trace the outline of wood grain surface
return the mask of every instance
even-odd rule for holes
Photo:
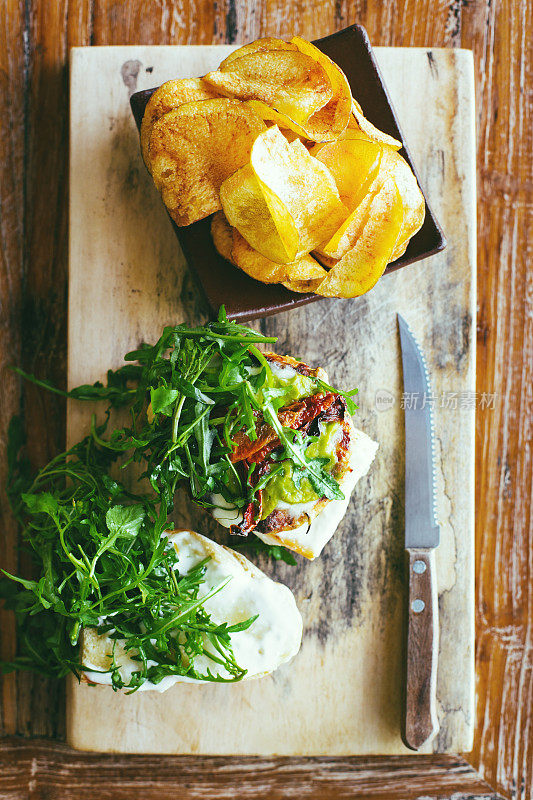
[[[19,800],[27,797],[33,800],[126,800],[139,797],[145,800],[224,800],[233,800],[237,795],[244,800],[295,798],[299,800],[329,800],[334,797],[340,800],[443,800],[450,797],[454,800],[499,800],[497,796],[465,760],[457,756],[420,756],[415,769],[413,761],[402,757],[346,759],[310,758],[305,759],[285,758],[267,759],[251,758],[233,759],[209,757],[185,757],[114,756],[76,752],[59,743],[22,741],[13,739],[0,741],[0,797],[4,800]]]
[[[334,385],[359,386],[356,425],[380,444],[374,464],[357,488],[336,534],[313,564],[301,558],[295,568],[253,555],[261,568],[293,590],[305,624],[301,651],[291,664],[262,679],[233,686],[176,686],[163,694],[110,695],[106,687],[93,688],[70,680],[67,695],[67,741],[77,748],[110,752],[321,756],[406,753],[401,734],[404,708],[407,575],[404,566],[404,419],[397,311],[408,319],[424,350],[432,380],[433,409],[436,431],[436,511],[441,529],[441,544],[434,555],[440,603],[440,646],[436,692],[440,733],[421,752],[454,752],[472,749],[474,706],[474,553],[474,409],[471,403],[453,408],[442,402],[450,393],[470,397],[475,388],[473,318],[475,311],[475,190],[472,57],[463,50],[412,48],[376,48],[375,53],[423,185],[443,228],[454,232],[446,251],[386,276],[371,293],[357,300],[325,300],[250,324],[277,339],[276,352],[295,353],[309,364],[324,364]],[[228,46],[170,47],[77,48],[71,53],[68,387],[104,379],[107,369],[122,364],[124,353],[157,339],[163,325],[205,321],[207,309],[181,254],[158,194],[140,159],[138,138],[129,106],[129,92],[179,76],[203,75],[229,54]],[[227,532],[179,493],[174,521],[232,546]],[[69,447],[86,434],[92,408],[72,401],[67,410],[67,443]],[[376,402],[384,394],[394,399],[393,407]]]
[[[439,624],[437,580],[434,549],[408,549],[409,585],[407,657],[406,703],[405,740],[408,746],[416,750],[437,733],[439,725],[436,707],[436,691],[439,642]]]
[[[37,465],[54,454],[64,443],[64,405],[54,397],[20,385],[4,367],[13,361],[66,385],[66,273],[67,59],[69,45],[243,42],[261,35],[284,35],[290,30],[312,39],[356,21],[366,26],[374,45],[473,48],[478,100],[478,311],[477,386],[480,394],[497,393],[477,414],[477,723],[472,762],[488,782],[510,798],[530,798],[533,784],[533,623],[531,492],[531,447],[533,345],[530,260],[532,187],[531,66],[528,59],[533,13],[528,0],[416,0],[374,2],[329,0],[305,4],[288,0],[158,3],[94,1],[8,0],[0,5],[1,209],[0,314],[2,379],[0,383],[0,467],[3,565],[14,569],[20,559],[4,493],[6,426],[12,413],[24,412],[30,440],[30,456]],[[1,701],[2,732],[61,738],[64,733],[64,706],[60,687],[28,675],[3,679]],[[38,775],[62,773],[63,747],[11,741],[0,749],[4,797],[28,797],[32,764],[40,764]],[[1,655],[9,657],[15,645],[11,618],[1,615]],[[448,796],[459,788],[445,783],[449,763],[440,758],[434,796]],[[206,798],[216,796],[216,777],[201,780]],[[404,797],[426,794],[426,783],[408,796],[409,778],[403,775]],[[298,785],[309,778],[309,763],[300,763]],[[85,776],[84,797],[104,796],[90,789],[92,778]],[[377,762],[365,760],[366,767],[378,782]],[[358,777],[351,778],[349,793],[357,797]],[[468,793],[471,784],[460,774],[457,781]],[[132,765],[132,780],[145,771]],[[47,786],[40,795],[58,796]],[[412,776],[414,764],[410,759],[406,767]],[[378,796],[369,787],[365,796]],[[350,761],[352,776],[358,767]]]

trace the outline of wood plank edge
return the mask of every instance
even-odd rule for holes
[[[413,800],[422,796],[427,800],[453,796],[454,800],[481,798],[496,800],[500,797],[479,776],[463,757],[454,755],[336,758],[246,758],[167,756],[131,756],[78,752],[62,743],[48,740],[11,738],[0,739],[0,797],[9,799],[51,797],[61,800],[75,796],[79,800],[112,798],[130,800],[132,784],[145,800],[164,800],[176,797],[176,787],[180,786],[180,800],[233,796],[237,786],[242,799],[264,796],[293,796],[297,788],[299,798],[326,798],[334,795],[338,798],[373,798],[377,800]]]

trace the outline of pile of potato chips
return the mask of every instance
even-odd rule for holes
[[[142,155],[170,214],[178,226],[188,225],[213,214],[211,231],[217,251],[250,276],[265,283],[281,283],[291,290],[335,297],[357,297],[372,288],[389,263],[403,254],[409,241],[424,222],[425,202],[411,169],[398,152],[402,144],[374,127],[363,115],[340,68],[310,43],[295,36],[289,43],[273,38],[260,39],[235,51],[221,63],[219,69],[200,78],[168,81],[153,94],[146,108],[141,129]]]

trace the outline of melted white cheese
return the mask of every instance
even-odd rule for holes
[[[357,429],[351,421],[350,455],[350,470],[339,485],[345,496],[343,500],[330,500],[311,523],[307,522],[294,529],[278,529],[271,535],[254,530],[255,534],[266,543],[284,546],[288,549],[303,553],[307,558],[314,559],[320,554],[325,545],[332,537],[345,514],[355,485],[369,471],[379,445],[363,432]],[[217,494],[210,497],[210,501],[217,505],[211,512],[217,521],[227,528],[242,520],[242,516],[236,507],[226,502],[222,496]],[[280,500],[275,508],[286,511],[293,520],[304,513],[311,514],[319,501],[313,500],[302,503],[292,504]]]
[[[258,618],[247,630],[233,634],[231,639],[236,662],[248,671],[245,679],[268,674],[295,656],[300,647],[302,632],[302,620],[291,591],[285,586],[272,580],[242,556],[190,530],[167,534],[179,554],[179,572],[184,574],[209,555],[204,580],[199,594],[200,598],[229,577],[229,582],[216,594],[205,602],[204,607],[215,623],[235,624],[257,614]],[[112,642],[107,636],[97,636],[95,629],[86,629],[81,655],[82,661],[89,669],[84,672],[90,682],[111,684],[111,675],[90,671],[108,668]],[[139,669],[139,663],[131,659],[120,646],[119,640],[115,646],[115,657],[124,681],[128,683],[131,673]],[[176,682],[205,683],[185,676],[168,676],[156,685],[146,682],[140,690],[152,689],[163,691]],[[208,668],[215,674],[229,675],[224,668],[203,655],[195,659],[196,669],[203,674]]]
[[[330,500],[310,525],[308,521],[296,529],[276,530],[274,536],[256,531],[253,532],[267,544],[281,544],[289,549],[300,551],[308,558],[313,559],[320,554],[326,543],[330,540],[346,512],[351,495],[358,480],[367,473],[378,449],[378,444],[364,433],[353,427],[351,432],[350,449],[350,463],[351,471],[347,473],[340,485],[345,497],[341,500]],[[311,512],[317,501],[312,501],[308,503],[296,504],[290,507],[294,518],[298,513]],[[278,503],[280,509],[287,504]]]
[[[288,364],[281,364],[278,362],[273,360],[269,360],[269,363],[272,373],[278,377],[286,381],[290,381],[298,374],[294,368]]]
[[[243,517],[242,515],[236,506],[226,501],[220,493],[209,495],[209,502],[215,506],[211,510],[212,516],[222,525],[227,528],[242,521]]]

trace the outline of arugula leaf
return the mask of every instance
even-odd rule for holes
[[[71,399],[105,402],[105,422],[98,424],[94,415],[86,437],[35,473],[24,454],[24,429],[20,419],[14,418],[9,428],[8,457],[9,474],[8,495],[14,513],[23,528],[23,538],[35,560],[35,579],[8,574],[0,583],[0,595],[17,616],[20,650],[16,659],[0,669],[32,669],[58,676],[79,672],[79,637],[84,627],[93,626],[122,642],[140,665],[125,688],[116,664],[111,667],[113,687],[135,691],[147,680],[157,683],[167,675],[184,674],[204,680],[240,680],[245,673],[235,662],[230,639],[254,620],[236,626],[214,625],[198,594],[206,567],[201,565],[183,576],[176,554],[165,536],[178,486],[187,483],[192,497],[200,506],[211,508],[214,494],[242,509],[283,469],[281,462],[289,458],[295,483],[307,479],[319,497],[343,498],[342,492],[327,468],[329,459],[308,457],[306,451],[313,438],[281,425],[277,413],[286,402],[286,391],[272,380],[272,366],[256,346],[277,341],[227,319],[222,308],[217,321],[198,327],[179,325],[166,327],[155,345],[144,344],[126,355],[123,368],[108,371],[105,383],[79,386],[67,392],[16,368],[18,374],[39,386]],[[230,461],[235,441],[243,434],[254,440],[263,421],[272,426],[282,444],[273,455],[272,469],[253,484],[251,467],[247,474]],[[292,565],[296,560],[286,549],[253,539],[244,546]],[[225,667],[227,678],[210,669],[200,672],[195,665],[200,654]],[[314,378],[315,391],[333,391],[345,398],[350,414],[355,410],[351,392],[343,393]],[[113,409],[127,409],[128,421],[116,427],[111,424]],[[138,474],[146,483],[136,484]]]
[[[109,370],[107,374],[107,386],[98,381],[92,385],[82,385],[71,390],[67,391],[58,388],[48,381],[39,379],[17,367],[12,367],[13,371],[23,378],[36,385],[63,397],[68,398],[87,401],[106,400],[114,407],[119,407],[129,403],[136,390],[127,388],[127,381],[138,379],[140,371],[139,366],[126,366],[115,371]]]
[[[145,511],[142,506],[136,505],[127,506],[115,505],[108,509],[106,513],[106,523],[110,533],[117,537],[135,537],[138,535],[145,517]]]
[[[160,387],[150,389],[152,411],[156,414],[164,412],[172,406],[175,402],[180,393],[179,393],[178,389],[169,388],[164,386],[158,386]]]
[[[33,494],[25,493],[21,495],[24,504],[29,512],[33,514],[43,513],[52,516],[58,513],[59,509],[58,499],[48,492],[43,492],[45,493]]]
[[[0,581],[0,595],[5,601],[5,607],[16,612],[20,653],[13,661],[0,663],[1,673],[23,668],[61,678],[72,670],[77,676],[84,667],[79,662],[79,637],[83,627],[95,627],[102,633],[113,630],[112,636],[124,643],[126,651],[134,651],[140,667],[125,685],[117,664],[111,666],[112,687],[136,691],[147,679],[157,684],[167,675],[188,675],[202,680],[215,681],[241,680],[246,671],[236,664],[231,647],[230,633],[237,635],[254,619],[244,621],[240,630],[214,624],[203,606],[205,598],[199,596],[206,561],[184,575],[180,573],[178,554],[163,533],[168,526],[168,505],[160,494],[133,493],[108,473],[120,455],[98,445],[90,435],[68,451],[59,455],[36,474],[12,507],[23,528],[23,537],[33,553],[38,578],[34,580],[3,572],[6,580]],[[18,466],[23,462],[16,449],[24,442],[15,425],[10,443],[10,497],[18,483]],[[200,654],[225,668],[227,676],[195,668],[195,659]],[[98,427],[99,437],[106,433],[102,426]],[[176,646],[176,632],[181,646]]]
[[[284,455],[292,460],[300,470],[300,481],[303,476],[307,477],[313,488],[319,497],[325,497],[329,499],[344,499],[344,495],[337,482],[324,468],[324,465],[329,459],[313,458],[308,458],[306,454],[308,443],[300,432],[282,426],[272,407],[268,404],[263,409],[263,415],[276,432],[284,448]]]

